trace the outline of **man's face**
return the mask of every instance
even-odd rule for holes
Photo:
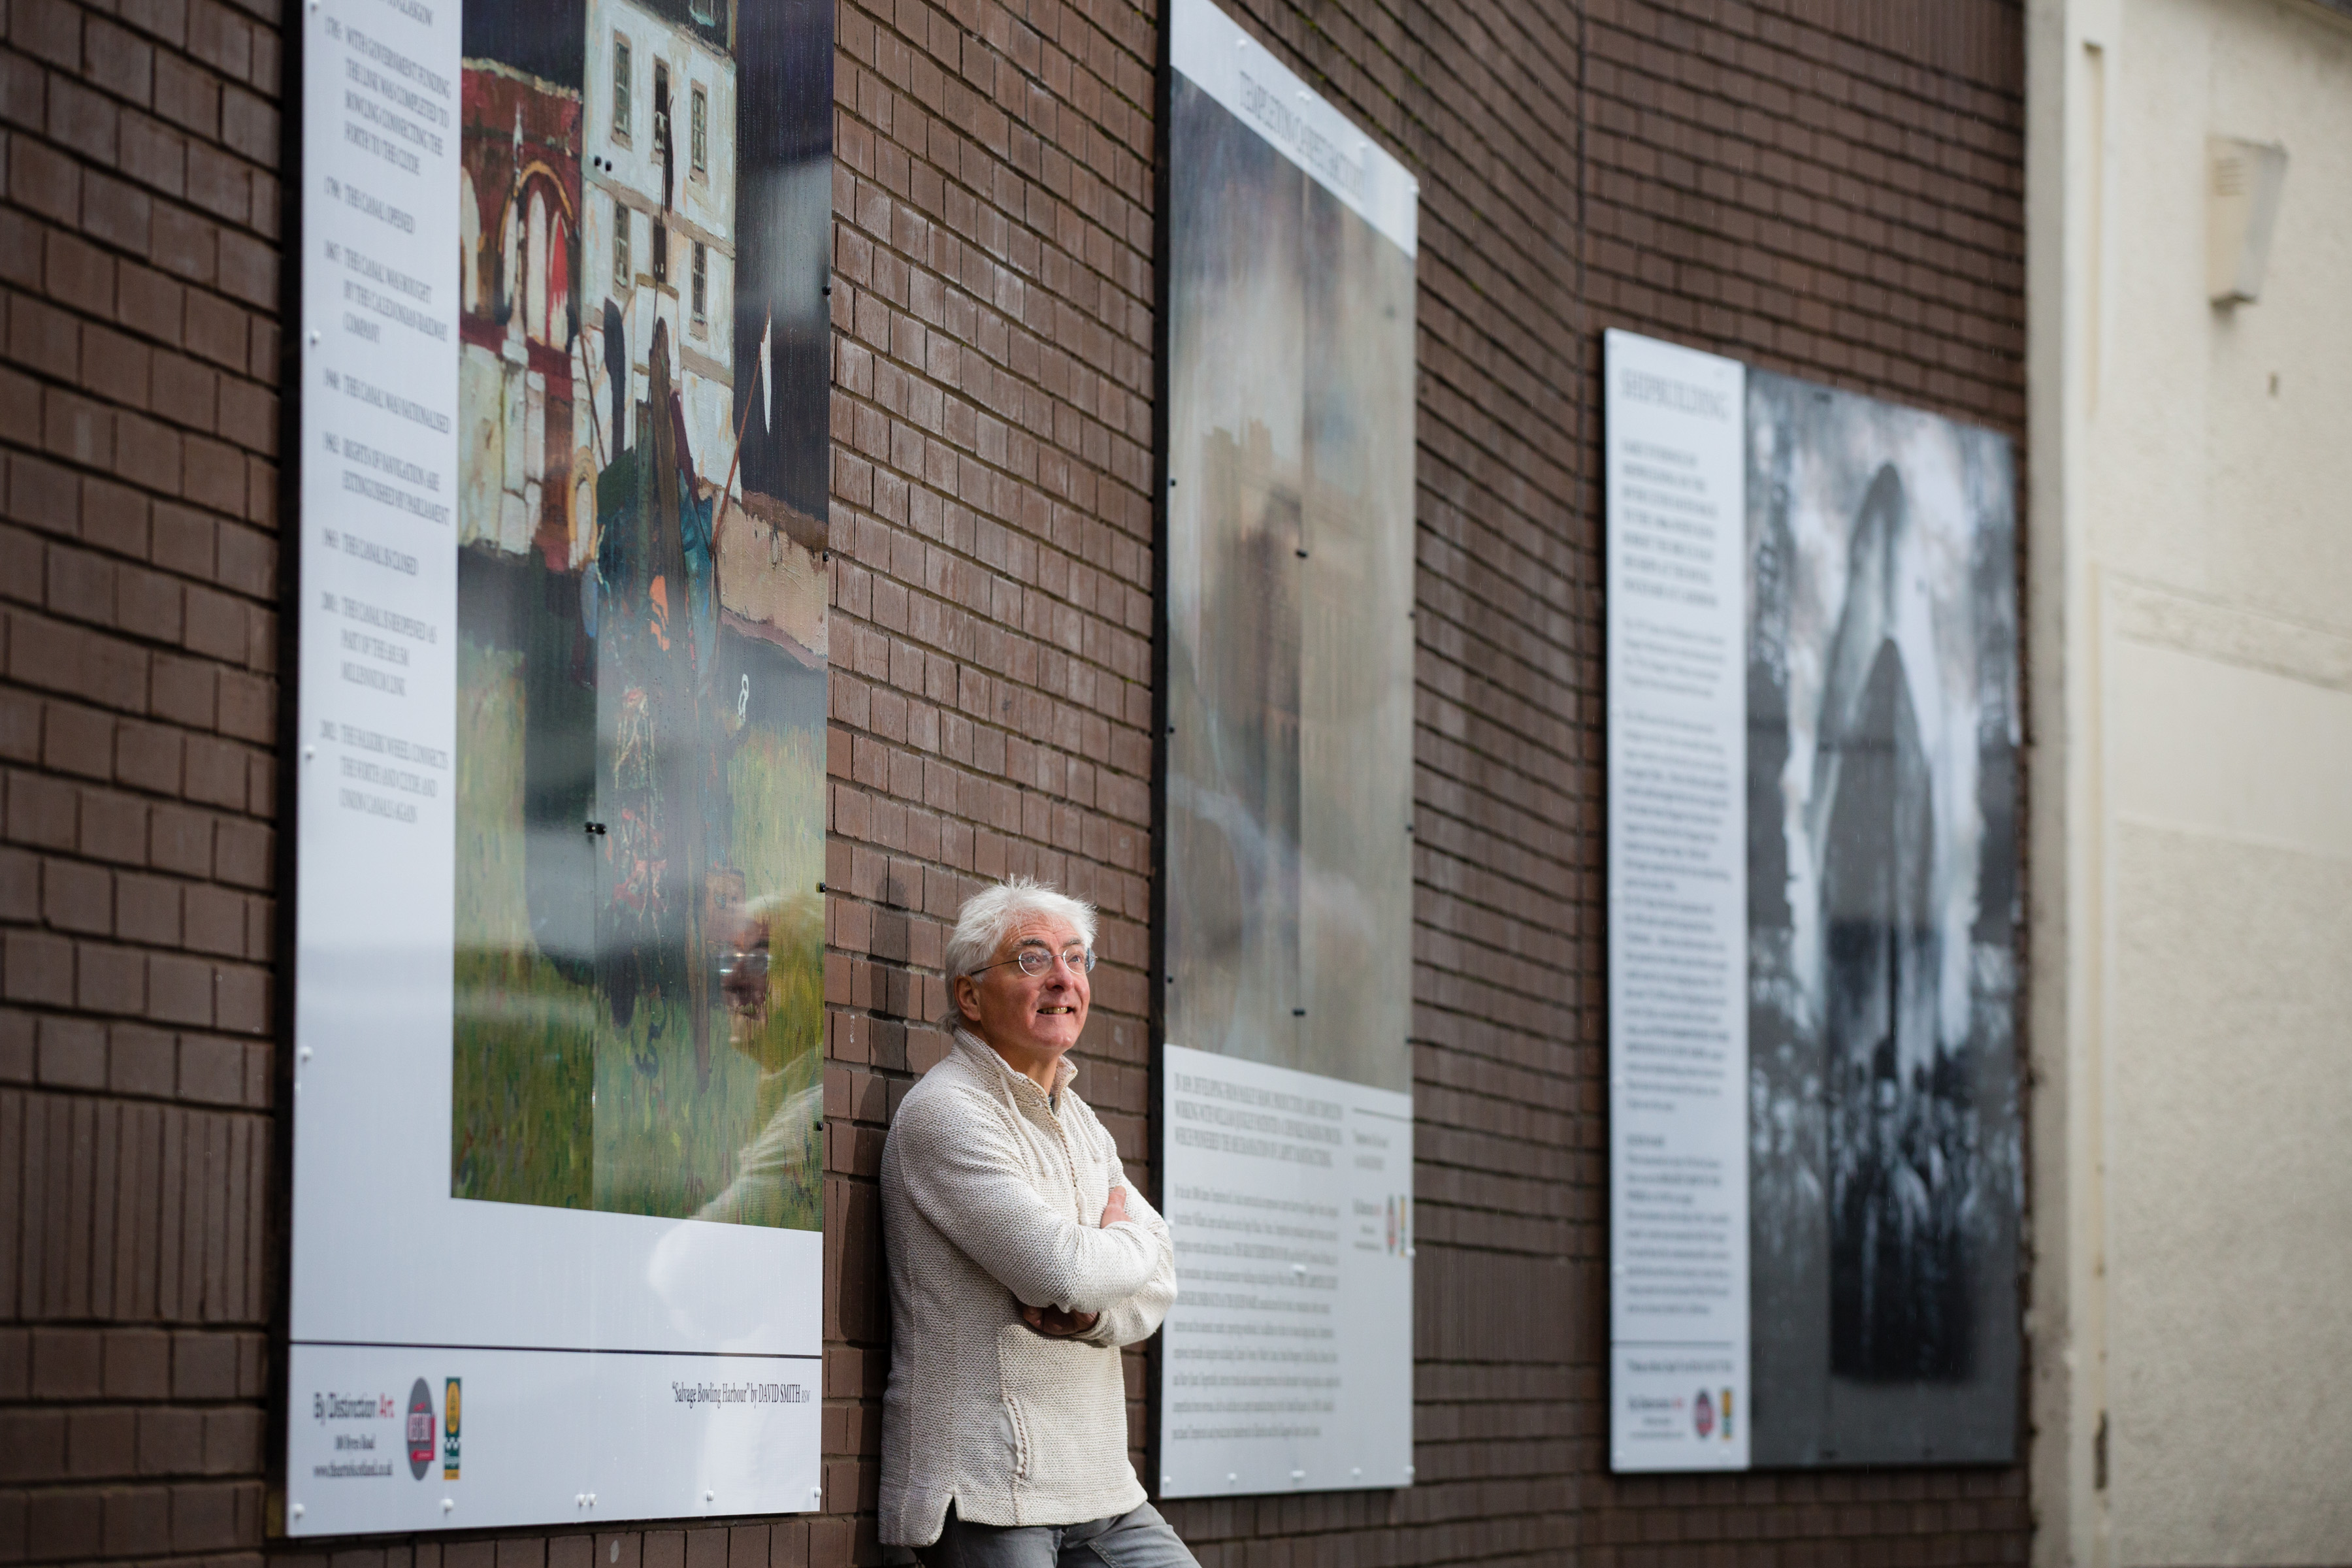
[[[995,965],[976,976],[960,977],[955,984],[959,1006],[969,1025],[984,1039],[1001,1047],[1024,1047],[1058,1057],[1078,1042],[1090,1004],[1090,987],[1082,963],[1054,962],[1041,975],[1030,976],[1014,962],[1024,949],[1038,949],[1049,954],[1082,954],[1085,944],[1076,928],[1068,921],[1034,914],[1018,921],[993,955]]]

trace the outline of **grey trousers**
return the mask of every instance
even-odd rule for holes
[[[1198,1568],[1192,1553],[1148,1501],[1123,1515],[1075,1524],[1055,1526],[999,1527],[962,1521],[950,1504],[939,1542],[915,1550],[925,1568]]]

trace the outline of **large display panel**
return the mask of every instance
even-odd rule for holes
[[[1161,1342],[1160,1493],[1184,1496],[1406,1485],[1412,1477],[1411,890],[1415,185],[1409,174],[1205,0],[1179,0],[1171,12],[1166,683],[1163,1173],[1181,1289]]]
[[[2006,439],[1949,420],[1614,331],[1608,335],[1613,1337],[1612,1461],[1622,1469],[2006,1460],[2013,1457],[2021,1349],[2017,1279],[2022,1174],[2015,1045],[2019,898],[2015,474]],[[1721,1354],[1747,1373],[1744,1384],[1699,1375],[1688,1358]],[[1683,626],[1671,663],[1655,631],[1661,599]],[[1669,1344],[1675,1320],[1712,1325],[1702,1346]],[[1669,718],[1675,762],[1656,754]]]
[[[301,1535],[809,1510],[820,1502],[822,942],[831,8],[810,0],[716,8],[693,0],[319,0],[303,16],[303,329],[291,1342],[283,1527]]]

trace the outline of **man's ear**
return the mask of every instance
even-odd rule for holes
[[[980,1018],[978,1001],[978,983],[971,976],[958,976],[952,983],[951,988],[958,1009],[967,1022],[977,1023]]]

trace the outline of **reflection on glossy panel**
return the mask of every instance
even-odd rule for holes
[[[826,423],[822,254],[830,201],[815,13],[806,5],[763,8],[756,17],[610,0],[467,10],[460,133],[457,847],[450,1190],[455,1197],[816,1229],[820,1220],[823,786],[827,626],[821,450]]]

